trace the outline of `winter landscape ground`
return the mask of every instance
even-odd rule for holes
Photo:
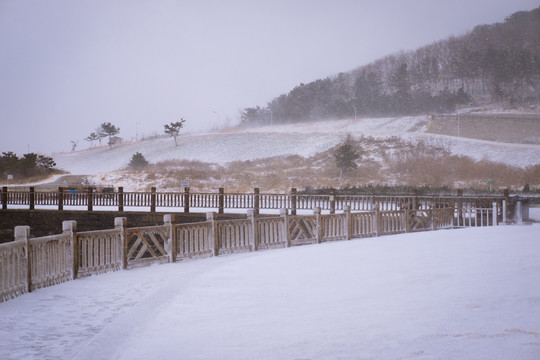
[[[0,359],[383,359],[540,359],[540,226],[535,224],[449,230],[370,238],[219,257],[129,270],[84,278],[32,292],[0,304]],[[402,148],[392,149],[393,144],[403,141],[413,145],[423,142],[451,153],[523,167],[539,164],[540,145],[510,144],[429,134],[424,132],[428,122],[427,116],[391,119],[347,120],[322,123],[229,130],[212,134],[182,136],[178,148],[170,137],[53,155],[58,166],[95,184],[112,184],[134,190],[147,189],[151,174],[121,172],[135,151],[142,152],[150,162],[166,162],[172,159],[190,161],[193,168],[203,161],[211,163],[210,167],[233,166],[235,161],[250,161],[259,166],[255,159],[292,156],[306,157],[327,151],[344,140],[348,134],[357,137],[372,137],[399,156]],[[363,158],[375,164],[380,153],[374,152]],[[316,162],[302,165],[315,168],[324,162],[320,156]],[[260,163],[268,166],[272,161],[265,160]]]
[[[33,292],[0,304],[0,359],[326,359],[506,359],[535,360],[540,358],[540,250],[539,225],[514,225],[485,228],[473,228],[369,238],[218,257],[116,272],[79,279]]]

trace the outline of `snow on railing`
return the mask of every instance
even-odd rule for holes
[[[212,224],[208,222],[196,222],[198,223],[181,224],[175,225],[176,247],[175,257],[178,261],[186,259],[204,258],[214,255],[214,251],[213,238],[211,238]]]
[[[174,224],[174,215],[164,215],[164,225],[132,228],[127,228],[127,220],[123,217],[115,218],[115,229],[77,232],[75,221],[64,221],[62,234],[30,239],[30,226],[16,226],[15,231],[15,242],[0,244],[0,300],[4,301],[29,291],[71,280],[80,277],[155,263],[172,262],[226,254],[334,241],[418,231],[427,231],[466,225],[461,222],[468,222],[474,226],[496,225],[497,204],[493,203],[491,208],[450,207],[430,209],[399,209],[381,211],[376,206],[373,211],[351,212],[349,205],[340,214],[322,214],[320,208],[313,209],[313,215],[290,215],[288,209],[282,209],[279,216],[259,216],[255,209],[249,210],[247,218],[239,220],[218,220],[216,212],[207,213],[207,221],[183,224]]]
[[[0,244],[0,302],[5,301],[18,296],[28,291],[28,239],[30,231],[30,226],[20,226],[15,229],[15,241],[8,243]]]
[[[30,239],[29,256],[30,280],[29,291],[62,283],[74,279],[74,273],[73,238],[66,228],[63,234],[57,235],[53,235]]]
[[[77,253],[76,259],[77,273],[78,277],[86,276],[95,274],[99,274],[122,269],[123,265],[123,239],[121,229],[115,230],[101,230],[76,233]]]

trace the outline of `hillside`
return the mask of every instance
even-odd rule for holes
[[[540,163],[540,145],[506,143],[427,133],[431,120],[429,116],[346,120],[261,127],[227,129],[217,133],[180,136],[177,148],[172,138],[159,138],[142,142],[126,143],[109,148],[103,147],[53,155],[59,167],[76,175],[85,175],[87,183],[123,186],[128,190],[146,190],[152,185],[163,191],[180,191],[180,180],[190,180],[194,190],[214,190],[220,186],[231,190],[246,191],[258,186],[264,190],[283,191],[291,187],[354,186],[368,183],[455,186],[459,180],[471,185],[490,179],[498,182],[500,186],[515,186],[520,188],[534,180],[534,174],[525,173],[522,179],[516,174]],[[350,134],[363,153],[358,169],[339,180],[332,149],[344,141]],[[142,171],[126,169],[132,155],[139,151],[153,165]],[[485,161],[486,171],[477,175],[472,174],[479,168],[475,162]],[[428,173],[438,166],[437,175]],[[421,178],[414,174],[427,174]]]
[[[537,106],[540,92],[540,7],[528,12],[523,11],[509,15],[503,23],[476,26],[471,32],[439,41],[411,51],[395,53],[353,70],[295,86],[291,91],[268,101],[268,105],[246,108],[242,115],[242,123],[275,123],[315,121],[366,116],[400,116],[427,113],[450,113],[465,106],[492,104],[511,106],[532,104]]]

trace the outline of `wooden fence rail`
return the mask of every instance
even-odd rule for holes
[[[318,208],[331,214],[348,209],[352,211],[394,211],[406,209],[425,210],[443,208],[454,208],[460,211],[459,223],[463,225],[474,226],[475,222],[485,220],[486,215],[477,214],[479,209],[490,209],[493,202],[498,204],[498,221],[503,221],[507,214],[509,198],[507,193],[503,196],[477,197],[456,196],[376,195],[318,195],[298,194],[294,188],[287,194],[276,194],[260,193],[256,187],[252,193],[225,193],[222,187],[215,193],[193,193],[187,188],[181,193],[165,192],[161,193],[152,188],[150,192],[126,192],[120,187],[117,192],[97,192],[91,188],[84,191],[77,191],[60,188],[56,191],[44,192],[36,192],[32,186],[28,191],[15,188],[2,187],[0,195],[0,209],[26,206],[32,210],[37,206],[54,207],[62,211],[66,206],[90,211],[97,207],[124,211],[128,208],[141,208],[154,212],[158,208],[173,209],[177,211],[190,212],[193,208],[205,212],[212,210],[222,213],[226,210],[254,209],[256,215],[261,210],[276,210],[287,209],[292,215],[296,215],[298,210],[307,211]]]
[[[206,222],[182,224],[174,224],[174,215],[164,215],[164,225],[133,228],[128,228],[126,217],[115,218],[115,229],[83,232],[76,232],[76,221],[64,221],[62,234],[30,239],[30,226],[15,226],[15,242],[0,244],[0,301],[4,301],[29,291],[86,276],[157,263],[174,262],[220,255],[326,242],[417,231],[426,231],[465,225],[480,226],[497,225],[497,202],[491,208],[455,207],[380,210],[376,208],[370,211],[352,212],[350,205],[340,214],[321,214],[321,208],[315,208],[312,215],[293,215],[286,209],[282,209],[279,216],[259,216],[255,209],[249,210],[246,219],[234,220],[217,220],[217,212],[208,213]],[[231,197],[239,207],[249,205],[253,198],[244,197]]]

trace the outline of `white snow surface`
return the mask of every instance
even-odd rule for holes
[[[105,146],[68,153],[58,153],[52,155],[58,167],[77,175],[94,175],[118,170],[127,166],[133,154],[140,152],[149,162],[154,163],[172,159],[184,159],[223,164],[239,160],[243,161],[277,156],[296,155],[307,157],[326,150],[342,142],[348,134],[357,137],[362,135],[383,138],[397,136],[414,142],[421,139],[447,145],[453,154],[469,156],[476,160],[485,159],[523,167],[540,163],[540,145],[511,144],[445,136],[424,133],[429,116],[414,117],[341,120],[270,126],[224,131],[220,133],[184,135],[178,138],[179,145],[175,147],[173,138],[164,138],[116,145],[111,149]]]
[[[446,359],[540,359],[540,224],[447,230],[371,238],[225,256],[116,272],[79,279],[33,292],[0,304],[0,359]]]

